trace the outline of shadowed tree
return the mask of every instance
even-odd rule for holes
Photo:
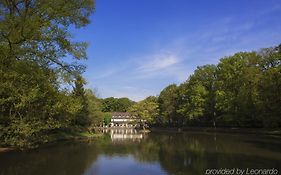
[[[75,117],[81,106],[79,100],[75,100],[67,90],[62,90],[61,85],[62,80],[73,83],[76,77],[84,70],[84,66],[77,63],[76,61],[87,58],[85,51],[87,44],[83,42],[74,42],[69,31],[70,26],[78,28],[85,26],[89,23],[89,16],[94,8],[94,4],[92,0],[50,0],[46,1],[36,0],[0,0],[0,90],[0,107],[1,111],[0,116],[0,134],[1,144],[21,146],[48,141],[47,134],[57,129],[68,127]]]

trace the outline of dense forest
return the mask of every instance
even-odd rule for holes
[[[87,59],[86,51],[87,43],[74,41],[70,31],[70,27],[78,29],[85,26],[89,23],[89,16],[95,8],[93,0],[75,0],[21,1],[17,0],[7,1],[0,0],[0,135],[0,146],[24,147],[37,145],[55,140],[59,137],[57,133],[64,133],[88,131],[90,127],[108,124],[113,111],[130,112],[143,119],[151,126],[226,126],[249,127],[281,127],[281,46],[263,49],[256,52],[241,52],[221,59],[217,65],[206,65],[197,68],[187,81],[179,85],[173,84],[165,88],[157,97],[151,96],[137,103],[127,98],[111,98],[102,99],[98,98],[93,91],[85,88],[86,82],[82,75],[86,67],[80,64],[80,60]]]
[[[206,65],[198,67],[190,77],[183,83],[178,86],[176,84],[172,84],[163,89],[158,97],[150,97],[134,105],[130,110],[139,116],[147,120],[151,125],[162,126],[173,126],[177,127],[188,126],[239,127],[263,127],[272,128],[281,126],[281,45],[275,47],[260,49],[259,51],[247,52],[240,52],[230,56],[222,58],[217,65]]]

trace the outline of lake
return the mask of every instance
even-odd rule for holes
[[[216,133],[192,132],[183,133],[175,132],[152,132],[148,134],[140,133],[134,130],[106,130],[103,137],[87,140],[80,140],[63,142],[47,146],[43,146],[38,149],[26,151],[16,151],[0,153],[0,174],[3,175],[163,175],[202,175],[218,169],[230,170],[234,168],[238,168],[242,170],[259,169],[270,169],[281,170],[281,141],[280,137],[267,136],[261,135],[232,134]]]

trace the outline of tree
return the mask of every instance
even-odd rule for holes
[[[118,98],[110,97],[105,99],[104,98],[102,105],[102,111],[105,112],[117,112],[115,111],[122,112],[126,112],[129,108],[131,106],[135,103],[134,102],[127,98]]]
[[[153,96],[151,96],[133,105],[129,110],[129,112],[133,113],[135,116],[139,118],[141,122],[143,127],[145,127],[147,122],[150,125],[155,123],[155,119],[159,116],[159,106],[157,100],[157,98]]]
[[[115,98],[111,97],[103,99],[102,106],[102,111],[105,112],[113,112],[115,111],[117,107],[116,106],[116,102]]]
[[[206,65],[197,68],[193,74],[191,75],[187,81],[179,86],[179,103],[178,112],[189,121],[194,120],[205,122],[212,121],[215,127],[216,110],[215,109],[215,95],[216,89],[215,85],[216,79],[216,65]]]
[[[259,62],[259,56],[255,52],[251,52],[247,53],[243,52],[241,53],[237,53],[232,56],[221,59],[218,65],[217,77],[217,84],[218,90],[216,93],[217,104],[216,105],[217,110],[221,111],[224,120],[229,122],[234,123],[239,126],[242,126],[247,123],[251,123],[255,120],[254,118],[256,115],[255,111],[256,95],[256,83],[259,78],[259,70],[257,66]]]
[[[134,104],[134,102],[128,98],[124,97],[123,98],[119,98],[117,99],[118,107],[116,110],[117,111],[123,112],[127,112],[130,107]]]
[[[1,77],[0,89],[0,103],[1,107],[0,120],[0,130],[1,128],[0,136],[1,144],[16,146],[21,147],[32,146],[39,143],[48,141],[48,134],[55,130],[68,127],[76,114],[80,108],[80,104],[65,91],[59,91],[59,86],[56,80],[56,73],[50,70],[42,70],[36,63],[29,61],[18,61],[12,65],[12,68]]]
[[[104,124],[107,125],[111,122],[111,113],[104,113],[103,120]]]
[[[207,65],[198,67],[186,82],[177,87],[174,85],[170,85],[161,91],[159,98],[160,114],[170,119],[169,125],[173,125],[177,124],[177,120],[170,120],[174,115],[174,111],[178,116],[177,118],[182,120],[182,124],[211,125],[228,126],[251,127],[279,127],[281,122],[281,112],[280,108],[281,104],[280,94],[281,80],[281,45],[275,47],[263,49],[257,52],[240,52],[230,56],[221,59],[218,65]]]
[[[182,119],[181,121],[177,112],[178,100],[178,89],[176,84],[172,84],[163,89],[160,94],[158,98],[160,112],[159,121],[157,121],[161,124],[170,124],[168,125],[174,124],[179,125],[182,123]]]
[[[83,67],[74,63],[70,64],[63,60],[67,55],[78,60],[86,58],[85,47],[86,49],[86,43],[80,42],[74,42],[70,40],[71,36],[68,30],[69,25],[73,25],[78,28],[82,27],[89,23],[89,19],[88,18],[92,11],[94,6],[93,0],[58,0],[38,1],[40,0],[26,1],[15,0],[7,1],[1,0],[0,3],[0,29],[1,33],[0,38],[0,45],[1,57],[8,68],[14,61],[21,60],[29,60],[34,61],[43,67],[56,68],[66,73],[77,71],[79,72]]]
[[[269,127],[276,127],[281,126],[281,108],[280,110],[281,102],[281,49],[281,45],[273,48],[262,49],[259,53],[262,58],[260,66],[261,72],[261,77],[259,81],[257,86],[258,96],[258,115],[264,126]]]
[[[186,82],[180,86],[180,94],[184,94],[181,96],[181,100],[180,105],[178,111],[181,115],[187,118],[187,121],[192,121],[199,120],[204,114],[205,113],[206,99],[207,92],[204,86],[200,84],[192,84],[188,82]]]
[[[74,121],[75,123],[73,124],[80,126],[84,126],[82,127],[89,126],[91,123],[91,119],[90,121],[89,115],[88,102],[85,94],[85,90],[84,87],[83,87],[86,82],[85,81],[81,76],[77,76],[76,80],[75,81],[75,85],[73,89],[73,93],[74,97],[75,97],[81,106],[80,110],[79,111],[76,115],[76,119]]]
[[[19,146],[30,145],[48,141],[49,135],[59,129],[68,128],[81,108],[81,104],[67,90],[63,90],[61,84],[62,80],[73,83],[76,77],[80,75],[84,70],[84,66],[74,62],[81,59],[86,59],[86,52],[85,54],[86,43],[73,42],[69,30],[69,26],[82,27],[89,23],[88,18],[93,9],[94,5],[92,0],[51,0],[47,1],[31,0],[24,1],[16,0],[12,0],[8,1],[0,0],[0,84],[1,88],[0,93],[0,107],[1,111],[0,118],[0,136],[1,144]],[[72,57],[75,61],[70,63]]]
[[[92,90],[88,89],[86,89],[85,92],[86,97],[88,106],[89,116],[88,116],[91,122],[91,125],[96,126],[100,126],[104,121],[104,113],[101,111],[102,107],[102,100],[97,98],[95,94]]]

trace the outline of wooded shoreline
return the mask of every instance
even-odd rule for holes
[[[36,149],[42,146],[54,144],[64,141],[71,140],[75,140],[90,139],[103,136],[103,134],[102,133],[98,133],[82,132],[72,133],[66,132],[62,133],[63,132],[59,133],[54,134],[56,135],[49,136],[53,138],[51,141],[44,143],[41,144],[36,146],[37,147],[26,147],[19,149],[21,148],[13,147],[1,147],[0,145],[0,153],[12,151],[17,150],[35,149]]]
[[[270,129],[262,128],[242,128],[224,127],[216,127],[218,128],[210,127],[152,127],[150,130],[153,132],[207,132],[214,133],[212,132],[222,133],[226,133],[245,134],[249,134],[266,135],[270,135],[281,136],[281,128]]]
[[[190,132],[207,133],[212,133],[239,134],[260,135],[264,135],[281,137],[281,128],[270,129],[262,128],[244,128],[222,127],[216,127],[218,128],[211,127],[152,127],[148,130],[153,133],[156,132],[163,132],[186,133]],[[103,136],[103,133],[88,133],[85,132],[81,133],[64,133],[63,132],[64,136],[57,137],[56,139],[50,142],[40,145],[38,147],[46,145],[60,143],[58,142],[69,140],[77,140],[94,138]],[[8,147],[0,147],[0,153],[2,153],[12,151],[19,150],[18,148]]]

